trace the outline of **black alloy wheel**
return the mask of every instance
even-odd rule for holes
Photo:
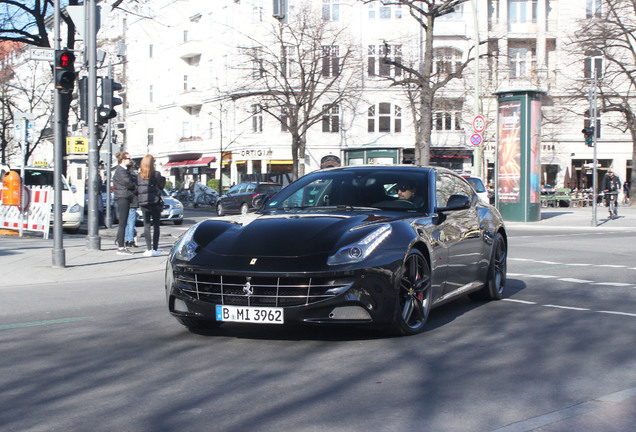
[[[474,300],[502,300],[506,282],[507,266],[507,246],[504,237],[498,232],[494,238],[491,259],[488,271],[486,283],[482,289],[476,292],[469,294],[469,297]]]
[[[423,254],[418,250],[412,248],[407,255],[402,266],[398,283],[397,301],[393,327],[393,332],[399,335],[413,335],[419,333],[423,330],[431,308],[431,287],[430,269],[427,261]]]

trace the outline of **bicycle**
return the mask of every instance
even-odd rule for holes
[[[613,192],[605,192],[605,198],[608,206],[609,212],[609,218],[612,220],[616,218],[617,218],[617,204],[616,206],[617,197],[618,193],[615,191],[611,191]]]

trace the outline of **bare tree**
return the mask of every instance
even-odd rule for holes
[[[307,134],[310,128],[316,124],[325,121],[327,115],[350,99],[358,87],[353,82],[356,76],[354,66],[354,51],[345,36],[346,29],[334,27],[320,19],[319,15],[305,5],[292,18],[290,24],[280,23],[272,27],[266,44],[250,37],[251,46],[245,46],[240,49],[248,61],[248,77],[244,86],[230,95],[234,100],[249,97],[258,99],[257,107],[277,120],[285,131],[290,132],[294,180],[304,175],[304,163]]]
[[[460,63],[457,67],[442,74],[436,74],[433,69],[434,49],[433,45],[435,20],[440,17],[454,12],[456,7],[468,0],[362,0],[366,3],[381,1],[383,5],[398,5],[407,7],[412,18],[416,20],[422,29],[422,48],[421,57],[418,62],[409,63],[398,57],[391,54],[391,45],[386,42],[384,52],[384,62],[399,69],[402,73],[384,77],[392,82],[391,86],[401,86],[406,90],[413,116],[415,132],[415,162],[419,165],[428,165],[430,161],[432,117],[435,96],[436,92],[447,85],[451,80],[461,77],[466,67],[471,60],[469,55],[467,61]]]
[[[633,164],[636,159],[636,0],[606,0],[603,4],[603,8],[596,11],[596,16],[581,22],[581,29],[575,33],[576,44],[583,55],[596,54],[603,60],[602,73],[593,67],[589,68],[598,76],[598,84],[600,111],[606,113],[613,112],[621,114],[622,121],[612,126],[624,132],[629,131],[633,142],[632,157],[632,170],[630,182],[630,206],[636,206],[636,201],[633,197],[636,190],[636,171]]]

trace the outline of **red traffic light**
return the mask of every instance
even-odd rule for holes
[[[63,67],[69,67],[71,62],[70,61],[70,57],[68,52],[65,52],[61,54],[60,59],[60,66]]]

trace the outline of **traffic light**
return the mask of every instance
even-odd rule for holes
[[[72,51],[66,49],[55,51],[55,87],[61,93],[72,93],[76,76],[74,69],[75,56]]]
[[[586,127],[582,129],[583,136],[584,134],[584,139],[586,146],[591,147],[595,146],[594,145],[594,138],[595,128],[593,127]]]
[[[97,110],[97,122],[103,124],[109,120],[116,117],[117,113],[114,109],[115,106],[122,104],[122,99],[114,96],[114,92],[122,90],[122,85],[111,78],[104,77],[106,78],[102,78],[102,93],[101,104]]]

